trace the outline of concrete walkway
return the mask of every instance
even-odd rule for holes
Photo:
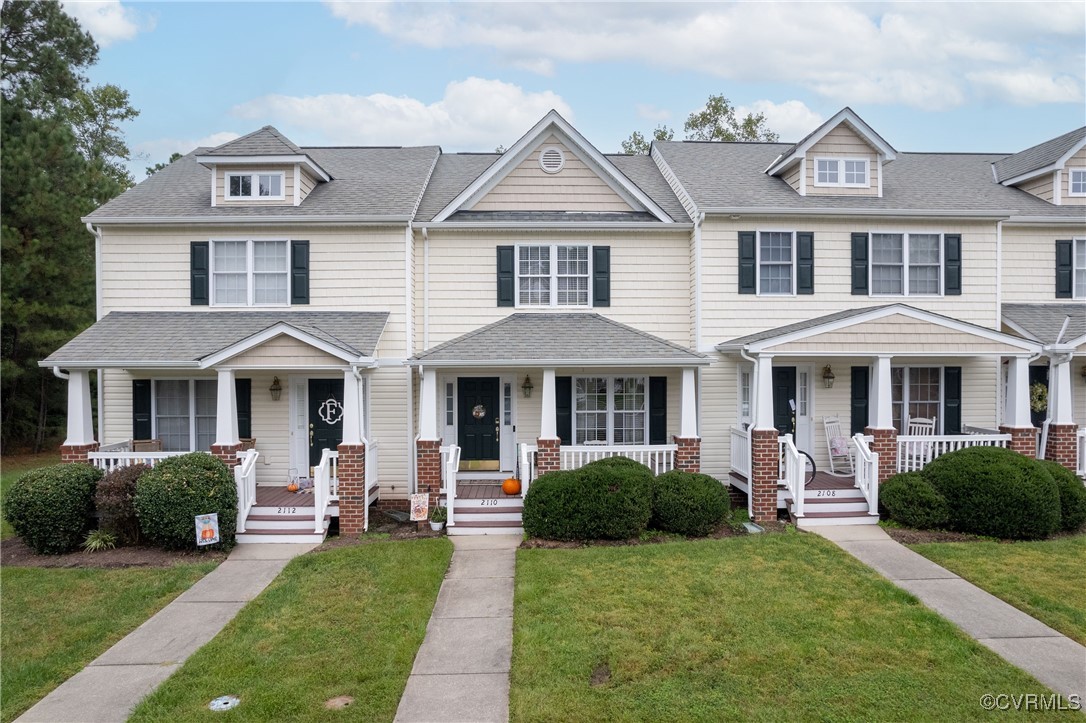
[[[26,712],[17,722],[39,722],[78,721],[82,723],[108,723],[125,721],[136,704],[165,680],[195,651],[213,638],[237,613],[243,606],[259,594],[281,571],[290,559],[315,547],[310,544],[259,544],[239,546],[214,570]]]
[[[1027,672],[1065,699],[1074,695],[1086,701],[1086,648],[1023,612],[891,539],[880,526],[828,526],[811,528],[814,532],[832,541],[849,553],[919,599],[928,607],[954,623],[969,635],[1014,665]],[[1025,691],[993,691],[993,693],[1016,693]],[[1068,574],[1079,574],[1068,569]]]
[[[427,723],[469,721],[475,723],[508,721],[509,676],[512,644],[513,581],[515,565],[515,550],[522,540],[521,535],[451,536],[455,548],[448,573],[441,587],[423,643],[418,652],[395,718],[400,723]]]

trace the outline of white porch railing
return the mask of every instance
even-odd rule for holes
[[[100,446],[98,452],[127,452],[132,451],[132,439],[122,441]]]
[[[254,449],[242,451],[237,453],[238,464],[233,468],[238,500],[236,532],[245,533],[245,521],[256,500],[256,463],[259,457],[259,452]]]
[[[992,428],[988,428],[970,425],[962,425],[962,433],[968,435],[996,435],[1001,434],[998,429]]]
[[[179,451],[163,452],[101,451],[88,453],[88,463],[102,470],[107,474],[117,469],[138,464],[146,464],[153,467],[158,461],[189,453]]]
[[[742,475],[749,481],[751,477],[750,462],[750,431],[732,426],[730,435],[731,441],[731,470]]]
[[[319,534],[324,533],[324,517],[327,512],[332,494],[333,467],[338,467],[338,451],[323,449],[320,462],[314,470],[314,533]],[[338,484],[338,469],[336,469],[336,479]]]
[[[969,434],[965,435],[902,435],[898,437],[897,472],[918,471],[937,457],[947,453],[974,446],[990,446],[1007,447],[1012,437],[1008,434]]]
[[[457,445],[444,445],[440,447],[440,461],[442,478],[441,479],[441,493],[448,495],[447,484],[447,478],[446,471],[448,467],[449,458],[452,453],[454,448],[459,449]]]
[[[617,456],[624,456],[645,465],[656,475],[673,470],[677,445],[610,446],[587,445],[583,446],[560,446],[560,470],[572,470],[601,459]]]
[[[528,490],[531,483],[535,480],[536,474],[536,465],[537,445],[518,444],[519,473],[521,482],[521,494],[522,498],[527,496]]]
[[[368,531],[370,499],[370,491],[374,488],[379,486],[379,452],[377,440],[364,440],[366,452],[365,465],[364,501],[364,509],[363,532]],[[338,500],[338,473],[334,483]]]
[[[446,524],[449,528],[455,526],[454,508],[456,493],[456,476],[459,468],[461,449],[458,445],[451,445],[442,448],[442,485],[446,498],[447,515]]]
[[[1086,478],[1086,427],[1080,427],[1077,431],[1077,457],[1076,472],[1079,477]]]
[[[851,439],[856,447],[855,462],[855,484],[860,489],[868,504],[869,514],[878,516],[879,468],[879,454],[872,451],[869,445],[873,441],[873,437],[868,437],[858,433]]]
[[[786,434],[781,438],[783,475],[782,479],[793,500],[793,513],[796,518],[804,517],[805,458],[801,458],[798,450],[795,445],[791,434]]]

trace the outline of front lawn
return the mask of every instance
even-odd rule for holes
[[[249,720],[254,721],[288,720],[293,721],[326,720],[338,714],[325,709],[326,700],[350,695],[356,701],[339,716],[353,719],[392,721],[423,636],[452,553],[452,545],[444,538],[409,541],[384,541],[307,554],[296,559],[213,640],[188,659],[182,668],[136,708],[130,721]],[[240,697],[240,706],[227,714],[208,711],[208,702],[226,693]]]
[[[934,543],[910,545],[912,549],[1082,644],[1086,644],[1086,587],[1083,583],[1083,572],[1086,568],[1086,533],[1035,542],[1011,542],[981,541],[964,543]]]
[[[39,467],[52,465],[60,463],[59,452],[51,451],[37,454],[6,456],[0,459],[0,502],[0,540],[12,537],[15,533],[11,526],[3,516],[2,501],[12,483],[29,470]]]
[[[979,705],[985,693],[1050,693],[1043,686],[961,633],[952,625],[827,541],[812,535],[790,533],[644,546],[522,550],[518,551],[510,712],[514,721],[786,720],[969,720],[994,718]]]
[[[3,652],[0,668],[3,690],[0,721],[11,721],[143,622],[215,567],[217,563],[197,563],[161,568],[92,569],[47,569],[27,567],[6,567],[0,570],[0,606],[3,612],[0,641]]]

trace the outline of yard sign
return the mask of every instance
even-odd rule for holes
[[[220,542],[219,525],[216,512],[211,514],[199,515],[195,517],[196,539],[198,546],[202,546],[216,544]]]
[[[410,495],[411,509],[410,521],[424,521],[428,519],[428,499],[429,495],[426,493],[419,493]]]

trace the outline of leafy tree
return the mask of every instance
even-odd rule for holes
[[[775,142],[779,140],[779,135],[770,129],[763,114],[747,114],[742,120],[737,117],[734,106],[722,95],[711,95],[702,110],[690,113],[684,125],[685,140],[732,141],[752,141]],[[622,153],[630,155],[650,153],[651,143],[638,131],[634,131],[629,138],[621,142]],[[668,141],[674,139],[674,130],[664,125],[659,125],[652,134],[652,141]]]
[[[178,152],[173,152],[167,162],[160,162],[146,168],[146,173],[148,177],[159,171],[165,168],[170,164],[184,156]]]
[[[645,139],[643,135],[638,131],[634,131],[629,138],[621,142],[622,153],[629,155],[642,154],[649,154],[651,146],[651,141]],[[674,139],[674,130],[661,123],[652,133],[652,140],[659,141],[669,141]]]
[[[89,160],[105,175],[107,182],[102,190],[107,192],[106,198],[94,199],[101,203],[134,184],[133,180],[124,163],[131,159],[131,153],[121,133],[119,124],[137,117],[140,112],[129,106],[129,93],[115,85],[109,84],[77,92],[71,106],[71,118],[78,149]],[[109,189],[110,184],[120,188]]]

